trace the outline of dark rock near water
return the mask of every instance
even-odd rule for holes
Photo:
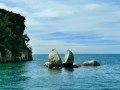
[[[81,64],[77,64],[74,62],[72,67],[75,68],[77,68],[81,66]]]
[[[87,61],[82,64],[84,66],[100,66],[100,63],[98,61],[92,60],[91,61]]]
[[[77,68],[81,66],[81,65],[76,64],[74,61],[74,56],[72,52],[73,51],[67,50],[66,55],[65,53],[64,61],[62,65],[62,67],[66,67]]]

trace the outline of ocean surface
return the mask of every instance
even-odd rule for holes
[[[84,67],[84,66],[77,68],[72,69],[72,68],[53,69],[49,69],[43,66],[44,62],[48,61],[47,60],[48,55],[33,55],[34,60],[32,61],[17,63],[8,63],[0,64],[0,90],[120,90],[120,55],[118,54],[76,54],[74,55],[76,63],[83,63],[84,61],[91,60],[96,60],[100,62],[101,64],[101,66],[97,67]],[[63,60],[64,56],[65,55],[60,55]]]

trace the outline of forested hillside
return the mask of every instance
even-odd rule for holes
[[[10,62],[21,61],[32,60],[32,52],[31,48],[28,43],[30,39],[29,38],[27,35],[28,34],[24,34],[25,26],[25,17],[20,15],[21,14],[17,14],[10,11],[8,11],[4,9],[0,9],[0,62]]]

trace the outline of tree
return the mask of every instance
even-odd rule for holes
[[[29,50],[28,51],[31,49],[27,46],[29,45],[28,43],[30,40],[27,34],[24,34],[25,26],[25,17],[20,15],[20,14],[13,13],[13,12],[2,9],[0,9],[0,45],[2,45],[1,47],[2,49],[0,50],[4,51],[2,46],[3,46],[11,51],[14,57],[16,57],[20,54],[19,53],[25,50]]]

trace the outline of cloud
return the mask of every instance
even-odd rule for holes
[[[41,18],[57,18],[67,16],[72,14],[72,12],[67,10],[63,10],[59,9],[61,10],[57,9],[53,8],[55,9],[46,9],[40,12],[39,12],[32,14],[36,17]]]
[[[78,50],[84,50],[87,46],[83,44],[72,43],[68,43],[63,41],[53,40],[45,40],[33,38],[31,38],[30,44],[31,46],[31,43],[33,48],[34,46],[33,51],[34,54],[39,53],[43,54],[44,53],[48,53],[52,50],[50,49],[56,48],[59,52],[60,53],[65,53],[67,49],[69,49],[73,51],[75,53],[79,53],[80,51]]]
[[[26,28],[25,33],[27,33],[31,39],[30,44],[33,48],[33,52],[36,53],[46,53],[53,48],[58,48],[62,54],[68,48],[73,50],[74,52],[79,53],[79,50],[82,50],[82,52],[89,53],[116,53],[120,52],[117,48],[119,48],[120,43],[119,38],[120,40],[120,16],[120,7],[118,3],[120,3],[118,0],[111,1],[105,0],[83,0],[85,1],[79,0],[70,0],[68,1],[62,0],[13,0],[9,1],[5,0],[0,0],[0,8],[4,8],[20,14],[26,17]],[[105,50],[101,50],[102,47]]]
[[[97,35],[90,32],[89,31],[89,35],[88,32],[86,33],[77,34],[73,33],[75,34],[68,33],[54,32],[55,33],[51,33],[46,36],[49,36],[49,38],[45,37],[44,38],[48,40],[68,40],[66,41],[70,40],[70,41],[77,39],[75,40],[79,39],[77,40],[83,39],[81,40],[91,39],[95,39],[102,38]],[[74,42],[75,41],[73,41],[73,42]]]
[[[54,32],[56,33],[51,33],[46,35],[45,37],[43,36],[41,36],[43,40],[55,40],[67,42],[72,43],[85,44],[96,45],[100,44],[104,44],[108,45],[109,43],[109,45],[114,43],[115,44],[119,44],[120,42],[115,39],[110,39],[112,38],[102,36],[98,34],[90,32],[87,32],[79,34],[64,33]],[[37,37],[39,37],[38,35]]]
[[[86,10],[91,10],[89,11],[101,9],[102,7],[102,5],[98,4],[90,3],[92,4],[88,4],[84,5],[83,9],[84,8]]]
[[[7,9],[7,10],[12,11],[18,13],[26,14],[27,12],[21,8],[17,7],[12,7],[7,4],[3,3],[0,3],[0,8]]]

